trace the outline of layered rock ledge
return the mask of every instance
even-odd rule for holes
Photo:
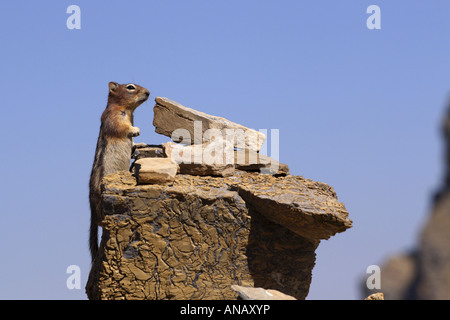
[[[351,227],[352,223],[343,203],[339,202],[333,189],[326,184],[291,175],[277,176],[236,170],[234,175],[229,177],[198,176],[178,174],[171,185],[148,184],[139,186],[131,172],[119,172],[106,177],[103,182],[103,198],[102,205],[106,216],[102,224],[103,232],[99,253],[93,264],[86,288],[89,299],[237,299],[238,293],[230,287],[235,285],[276,290],[298,299],[303,299],[307,296],[311,281],[311,272],[315,263],[315,251],[321,240],[326,239]]]

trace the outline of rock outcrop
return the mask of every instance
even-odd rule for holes
[[[172,186],[152,184],[148,185],[137,185],[135,177],[129,172],[116,173],[105,178],[103,186],[103,207],[106,217],[102,224],[103,234],[99,252],[89,278],[87,292],[90,299],[236,299],[238,294],[230,288],[232,284],[261,287],[278,290],[301,300],[307,296],[311,280],[311,274],[315,261],[315,250],[321,241],[352,226],[343,204],[338,201],[332,187],[297,176],[277,177],[239,171],[235,176],[227,178],[177,175]]]
[[[230,172],[222,175],[219,170],[208,172],[205,162],[193,163],[198,167],[183,166],[182,158],[173,157],[174,148],[180,148],[186,152],[195,148],[206,149],[205,145],[219,142],[214,140],[187,146],[175,146],[171,143],[160,145],[137,145],[131,172],[118,172],[105,177],[102,186],[102,207],[105,217],[101,224],[103,231],[99,252],[93,264],[86,288],[89,299],[236,299],[254,293],[272,294],[277,299],[304,299],[308,293],[315,260],[315,251],[321,240],[326,239],[351,227],[352,223],[343,203],[339,202],[333,188],[325,184],[289,174],[288,166],[266,156],[259,155],[253,149],[235,150],[233,146],[226,159],[232,159]]]
[[[381,289],[388,300],[395,299],[402,300],[406,299],[433,300],[450,299],[450,176],[450,106],[444,120],[442,129],[446,153],[445,160],[446,170],[442,186],[433,198],[430,213],[420,235],[417,247],[404,254],[393,256],[386,261],[381,269]],[[363,296],[371,292],[363,285]]]

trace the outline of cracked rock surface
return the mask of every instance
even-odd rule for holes
[[[297,299],[303,299],[307,296],[311,280],[311,272],[315,263],[315,250],[322,239],[326,239],[351,227],[352,223],[343,203],[339,202],[333,189],[326,184],[312,181],[299,176],[286,176],[278,177],[236,170],[235,176],[227,177],[194,176],[178,174],[172,185],[136,185],[136,179],[128,172],[120,172],[104,177],[102,206],[106,217],[102,222],[103,232],[99,253],[93,264],[86,288],[89,299],[235,299],[239,296],[230,285],[267,288],[280,291]]]

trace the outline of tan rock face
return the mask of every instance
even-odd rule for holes
[[[200,144],[211,141],[211,138],[218,133],[225,139],[232,141],[233,146],[244,149],[250,149],[256,151],[260,150],[266,138],[264,134],[223,118],[207,114],[184,106],[167,98],[157,97],[155,100],[153,125],[155,126],[155,132],[170,137],[176,142],[181,142],[189,144]],[[186,143],[186,132],[190,141]],[[183,139],[179,139],[179,135],[183,136]]]
[[[178,164],[174,161],[168,158],[143,158],[136,161],[134,165],[134,169],[138,184],[169,184],[173,182],[178,170]]]
[[[129,172],[120,172],[104,178],[102,207],[107,217],[102,221],[103,233],[100,251],[91,271],[86,289],[90,299],[237,299],[238,293],[231,289],[231,285],[258,287],[279,291],[298,299],[304,299],[308,294],[312,271],[315,261],[315,251],[321,239],[325,239],[350,227],[351,223],[342,203],[338,202],[335,192],[324,184],[294,176],[280,177],[238,171],[231,177],[204,177],[178,174],[171,185],[137,185],[134,177]]]

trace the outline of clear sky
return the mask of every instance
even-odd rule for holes
[[[450,87],[450,1],[322,0],[106,1],[0,1],[0,118],[1,164],[0,299],[86,299],[84,287],[89,271],[88,230],[89,226],[88,183],[100,123],[99,118],[106,105],[108,81],[137,83],[151,90],[151,99],[135,111],[135,125],[141,129],[141,136],[134,141],[157,144],[169,141],[166,137],[156,134],[152,125],[154,98],[161,95],[209,114],[221,116],[255,129],[280,129],[280,161],[289,164],[291,173],[332,185],[355,223],[353,228],[319,244],[309,299],[360,299],[359,284],[369,265],[380,264],[391,254],[414,247],[430,204],[430,197],[441,181],[443,149],[439,129]],[[68,5],[77,4],[81,10],[81,30],[69,30],[66,25]],[[381,10],[381,29],[369,30],[366,25],[368,5],[377,4]],[[66,268],[77,264],[81,270],[82,289],[68,290]]]

